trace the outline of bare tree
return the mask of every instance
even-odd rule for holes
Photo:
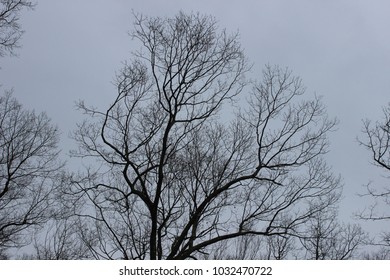
[[[203,258],[209,254],[214,244],[248,236],[277,236],[284,235],[299,236],[303,231],[302,227],[312,216],[333,204],[337,200],[341,180],[333,175],[322,158],[328,149],[327,133],[335,127],[337,121],[328,118],[320,99],[315,97],[311,100],[302,99],[305,89],[300,79],[292,75],[288,69],[266,66],[261,82],[250,83],[244,78],[249,68],[236,34],[229,35],[225,30],[219,32],[214,17],[180,13],[172,18],[136,16],[135,29],[131,36],[141,43],[141,49],[133,54],[134,59],[127,63],[117,76],[117,94],[107,110],[91,108],[80,102],[79,107],[89,118],[79,125],[73,136],[80,146],[72,155],[92,160],[86,171],[73,176],[71,187],[66,191],[70,200],[76,201],[74,212],[87,226],[81,231],[96,258],[153,259],[176,259]]]
[[[363,132],[367,138],[364,140],[359,140],[360,144],[367,148],[370,151],[375,164],[380,167],[387,171],[390,171],[390,107],[390,103],[387,107],[383,108],[383,113],[384,117],[382,121],[378,121],[373,124],[371,121],[367,120],[363,122]]]
[[[19,16],[21,11],[26,8],[31,9],[35,6],[32,2],[24,0],[0,0],[0,57],[9,54],[14,54],[14,49],[19,47],[19,41],[23,33],[23,31],[20,24],[20,20]]]
[[[23,245],[28,237],[28,230],[40,225],[46,221],[50,215],[52,191],[56,185],[54,175],[61,166],[57,161],[58,152],[57,147],[59,134],[57,128],[51,124],[50,119],[44,114],[38,114],[24,109],[9,93],[0,98],[0,250],[8,247]]]
[[[244,260],[246,259],[251,260],[255,259],[278,260],[293,258],[295,257],[294,253],[297,250],[295,246],[296,237],[286,234],[284,235],[272,235],[268,236],[258,235],[251,236],[247,235],[234,239],[234,242],[229,242],[225,247],[223,253],[213,259],[231,259]]]
[[[307,235],[302,237],[299,239],[304,249],[303,255],[304,253],[303,259],[308,259],[323,260],[327,259],[334,260],[340,260],[351,259],[357,257],[361,248],[368,240],[368,236],[359,225],[353,224],[341,225],[337,220],[337,213],[334,208],[329,211],[325,211],[317,214],[313,218],[308,224],[307,229]]]
[[[63,219],[53,219],[48,223],[43,231],[38,231],[34,241],[34,246],[35,252],[27,257],[31,259],[50,260],[76,260],[89,259],[93,258],[89,249],[86,245],[81,236],[79,230],[80,226],[77,221],[75,221],[71,218],[66,219],[62,218]]]
[[[359,139],[359,143],[367,149],[371,154],[374,165],[378,167],[388,175],[390,171],[390,103],[388,106],[383,108],[383,119],[379,121],[373,122],[369,120],[365,120],[363,123],[363,133],[366,139]],[[383,222],[390,221],[390,212],[388,212],[390,204],[390,187],[377,188],[373,187],[373,183],[369,183],[366,188],[367,192],[361,196],[373,198],[374,202],[358,215],[363,220],[381,221]],[[386,232],[382,234],[380,244],[387,246],[390,246],[390,232]]]
[[[360,252],[369,241],[368,234],[364,232],[360,226],[356,224],[340,224],[337,220],[337,211],[333,206],[323,211],[315,214],[305,225],[306,233],[297,236],[286,234],[282,235],[260,236],[243,236],[235,239],[234,242],[227,242],[221,246],[215,246],[214,252],[211,256],[215,259],[256,259],[279,260],[287,259],[338,260],[352,259],[361,257]],[[362,256],[365,258],[372,255],[367,254]]]
[[[215,244],[210,246],[208,254],[204,254],[199,257],[208,260],[231,260],[258,259],[264,259],[263,255],[264,253],[264,245],[266,244],[266,240],[262,236],[252,235],[245,235],[237,237],[231,240],[224,240]]]
[[[0,249],[0,260],[7,260],[8,258],[8,254],[7,256],[6,251],[3,247],[3,249]]]
[[[390,258],[390,247],[386,246],[382,246],[376,251],[370,252],[366,252],[362,254],[362,259],[367,260],[389,260]]]

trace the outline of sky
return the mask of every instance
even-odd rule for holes
[[[137,47],[128,34],[132,30],[133,12],[153,16],[171,16],[180,11],[189,12],[198,12],[215,16],[220,27],[232,32],[239,31],[241,43],[253,67],[252,74],[260,78],[262,68],[267,64],[287,67],[302,79],[307,88],[307,96],[321,95],[330,115],[339,119],[338,129],[330,135],[331,145],[327,158],[335,173],[342,175],[344,186],[344,197],[340,207],[341,217],[347,219],[368,204],[356,194],[364,192],[364,185],[372,180],[380,186],[386,183],[380,170],[372,166],[369,152],[359,146],[356,137],[361,137],[362,119],[378,120],[382,117],[381,108],[390,102],[390,38],[387,33],[390,26],[390,1],[332,0],[283,1],[277,0],[200,0],[196,1],[184,0],[151,1],[145,0],[38,0],[36,9],[21,13],[21,23],[25,31],[17,57],[0,58],[0,82],[3,90],[13,88],[15,97],[28,108],[38,112],[45,111],[62,132],[61,148],[66,152],[74,146],[68,136],[82,116],[75,109],[75,101],[84,100],[87,104],[106,107],[117,93],[112,82],[123,63]],[[365,227],[380,229],[386,225],[369,223]]]

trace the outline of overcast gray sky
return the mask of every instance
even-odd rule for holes
[[[23,46],[17,58],[1,58],[0,81],[4,89],[14,88],[14,95],[27,107],[46,112],[60,128],[63,133],[62,145],[64,150],[68,150],[72,143],[67,137],[81,116],[74,109],[74,101],[82,99],[88,104],[106,106],[115,95],[115,89],[111,83],[122,62],[129,58],[135,47],[127,33],[131,30],[133,20],[132,11],[154,16],[171,16],[179,11],[208,13],[216,17],[221,27],[233,32],[239,30],[242,44],[250,60],[254,63],[253,74],[260,77],[263,66],[268,63],[286,66],[302,78],[307,87],[308,96],[315,93],[322,96],[330,115],[340,119],[338,130],[331,135],[332,144],[328,159],[336,173],[340,173],[344,180],[344,200],[341,208],[343,217],[349,217],[355,211],[363,208],[363,202],[354,194],[364,191],[363,185],[370,180],[379,180],[381,173],[370,165],[369,153],[357,145],[356,137],[360,134],[363,118],[381,119],[381,107],[390,102],[390,39],[388,32],[390,25],[390,1],[334,0],[279,1],[271,0],[234,1],[218,0],[177,0],[173,1],[123,0],[38,0],[36,10],[22,13],[21,23],[26,32],[21,42]]]

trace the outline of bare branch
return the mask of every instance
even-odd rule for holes
[[[250,93],[251,97],[239,113],[232,113],[227,122],[222,109],[229,109],[232,102],[242,96],[249,83],[245,77],[249,67],[238,40],[238,34],[229,35],[225,30],[219,31],[215,19],[209,16],[180,13],[172,18],[155,18],[136,15],[135,28],[131,35],[142,44],[141,50],[133,53],[133,59],[125,65],[116,78],[117,94],[107,111],[86,107],[82,101],[78,107],[91,118],[80,124],[73,136],[80,146],[72,155],[95,160],[85,173],[75,174],[68,192],[69,200],[83,201],[84,207],[80,207],[75,215],[95,230],[84,234],[93,255],[99,258],[154,259],[195,259],[210,254],[210,250],[219,244],[255,236],[301,236],[304,232],[304,225],[317,214],[337,202],[341,186],[339,177],[334,176],[322,157],[328,150],[327,134],[338,122],[328,118],[320,99],[303,100],[305,89],[300,79],[293,76],[288,69],[266,66],[262,81],[254,84]],[[279,256],[285,255],[281,244]]]
[[[0,98],[0,247],[15,246],[21,245],[27,229],[40,225],[50,217],[52,207],[53,191],[57,186],[57,173],[63,165],[57,159],[59,151],[57,145],[59,138],[59,133],[57,128],[51,124],[50,119],[44,114],[38,114],[25,110],[9,93]]]
[[[15,54],[14,50],[19,47],[20,47],[19,42],[23,32],[22,28],[19,21],[20,12],[24,9],[33,9],[35,5],[32,2],[24,0],[1,0],[0,3],[0,57],[8,54],[13,55]]]

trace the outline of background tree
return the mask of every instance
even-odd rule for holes
[[[363,133],[366,139],[360,139],[359,143],[367,149],[371,154],[374,165],[378,167],[387,174],[390,172],[390,103],[388,106],[383,108],[383,119],[379,121],[373,122],[369,120],[365,120],[363,123]],[[359,217],[365,220],[380,221],[390,221],[390,214],[388,211],[390,204],[390,187],[377,188],[373,187],[371,183],[367,185],[367,191],[364,196],[374,198],[374,203],[367,208],[366,210],[359,214]],[[390,233],[388,232],[382,234],[381,241],[381,245],[390,246]]]
[[[368,236],[358,224],[340,224],[337,220],[337,210],[334,206],[317,213],[304,225],[306,232],[297,236],[286,234],[282,235],[260,236],[243,236],[234,240],[234,242],[225,242],[216,246],[213,250],[213,254],[209,256],[212,259],[255,259],[280,260],[287,259],[338,260],[361,258],[361,251],[369,241]],[[362,257],[367,258],[375,256],[367,253]]]
[[[19,47],[19,40],[23,33],[19,20],[21,10],[26,8],[31,9],[35,6],[32,2],[24,0],[0,0],[0,57],[6,55],[11,54],[15,54],[14,50]]]
[[[359,251],[365,244],[368,240],[368,236],[359,225],[345,224],[347,225],[340,224],[337,220],[337,213],[334,208],[329,210],[316,214],[307,226],[307,235],[300,238],[299,241],[303,248],[303,259],[326,260],[324,259],[335,260],[339,260],[352,259],[358,257]]]
[[[93,257],[90,251],[79,232],[79,224],[71,218],[57,218],[53,219],[48,223],[43,231],[39,231],[34,240],[34,253],[27,256],[29,259],[50,260],[75,260],[92,259]]]
[[[50,119],[44,114],[38,114],[23,108],[10,93],[0,97],[0,251],[10,247],[23,245],[28,240],[31,233],[28,230],[43,224],[50,217],[52,202],[52,193],[56,186],[56,173],[62,165],[57,162],[58,151],[57,147],[59,136],[57,128],[51,124]]]
[[[38,201],[33,202],[33,197],[39,198],[39,195],[34,195],[29,202],[27,196],[30,195],[26,187],[16,187],[16,181],[22,181],[21,177],[17,178],[22,172],[30,173],[26,170],[22,171],[28,164],[19,161],[24,157],[20,153],[24,149],[19,146],[24,144],[22,138],[28,134],[33,137],[35,132],[29,130],[35,127],[34,120],[28,124],[29,120],[24,119],[29,113],[23,112],[19,104],[13,99],[9,93],[5,93],[5,97],[0,97],[0,259],[7,258],[6,250],[8,246],[21,245],[21,237],[24,230],[34,223],[33,220],[37,221],[41,218],[34,217],[38,212],[35,206],[40,205]],[[20,47],[19,42],[23,32],[19,20],[20,13],[24,8],[31,9],[34,7],[34,3],[24,0],[0,0],[0,57],[7,55],[14,55],[16,48]],[[13,128],[9,126],[20,120],[26,122]],[[29,115],[43,121],[43,118],[36,116],[33,113]],[[25,155],[25,160],[29,161],[29,155]],[[26,176],[26,181],[33,178],[30,176]],[[15,131],[19,128],[23,128],[21,132]],[[16,205],[21,202],[20,209]],[[20,165],[20,168],[16,166],[18,161]],[[25,151],[30,150],[27,146]],[[28,213],[29,208],[32,212]]]
[[[361,258],[365,260],[389,260],[390,258],[390,247],[388,246],[381,246],[377,251],[369,252],[365,252],[362,256]]]
[[[209,254],[202,256],[206,259],[229,260],[251,260],[258,259],[256,260],[265,259],[269,260],[272,259],[288,259],[290,253],[296,250],[294,246],[293,237],[289,235],[255,236],[257,235],[244,235],[231,240],[226,240],[213,245]]]
[[[249,68],[236,34],[228,34],[225,30],[219,31],[213,17],[180,13],[172,18],[136,16],[135,28],[131,35],[141,44],[141,48],[118,74],[116,84],[118,91],[112,104],[105,110],[88,107],[81,101],[78,106],[89,118],[80,124],[73,136],[80,146],[72,155],[93,160],[86,170],[72,176],[70,189],[64,190],[76,216],[82,221],[81,233],[96,258],[153,259],[176,259],[203,258],[211,253],[213,245],[247,236],[277,236],[286,235],[299,236],[304,233],[303,225],[315,215],[336,202],[340,188],[340,179],[334,176],[322,158],[328,147],[326,134],[334,128],[336,121],[327,117],[325,109],[318,97],[308,100],[302,99],[305,89],[300,79],[292,75],[288,69],[266,66],[260,82],[248,82],[245,77]]]

